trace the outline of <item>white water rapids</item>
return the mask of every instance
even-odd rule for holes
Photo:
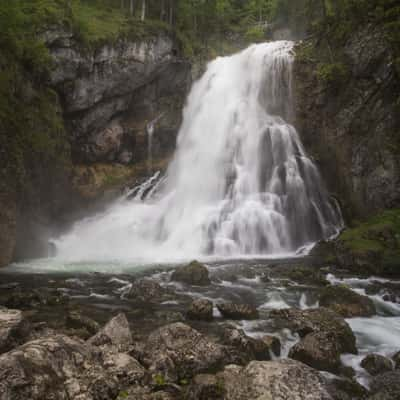
[[[305,153],[295,128],[290,124],[292,113],[292,84],[293,42],[279,41],[252,46],[238,54],[217,59],[209,64],[204,76],[193,85],[184,112],[183,122],[178,136],[177,149],[160,189],[144,200],[123,198],[116,202],[104,213],[77,223],[70,232],[56,241],[57,255],[60,259],[77,261],[88,260],[138,260],[145,261],[190,259],[208,255],[218,257],[267,256],[290,255],[320,239],[327,238],[337,233],[341,226],[340,210],[330,200],[315,166]]]

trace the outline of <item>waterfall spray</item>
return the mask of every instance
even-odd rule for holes
[[[112,205],[104,214],[81,221],[67,234],[57,241],[58,257],[76,260],[137,259],[147,261],[185,259],[209,255],[218,257],[269,256],[294,254],[301,248],[321,239],[325,239],[337,233],[341,226],[340,211],[330,199],[316,167],[306,154],[292,122],[292,87],[293,42],[279,41],[252,46],[233,56],[219,58],[209,64],[204,76],[194,84],[188,99],[174,157],[169,167],[161,190],[145,200],[123,198]]]

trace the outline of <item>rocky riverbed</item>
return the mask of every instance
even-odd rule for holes
[[[188,265],[156,266],[133,270],[130,266],[108,267],[90,266],[85,274],[81,266],[73,265],[56,274],[47,268],[49,261],[37,263],[34,275],[22,264],[1,271],[0,279],[0,399],[238,399],[394,399],[400,396],[399,378],[400,356],[400,281],[358,276],[333,267],[320,268],[311,257],[292,260],[262,260],[202,263],[194,262]]]

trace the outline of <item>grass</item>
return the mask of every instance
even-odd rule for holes
[[[144,21],[129,16],[118,8],[106,7],[100,8],[92,5],[83,3],[79,0],[74,0],[72,4],[72,17],[71,21],[73,30],[83,45],[91,47],[114,42],[120,38],[126,37],[132,39],[141,39],[164,32],[171,33],[171,29],[169,25],[161,21],[148,19]]]

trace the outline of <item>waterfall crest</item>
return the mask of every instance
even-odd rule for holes
[[[326,239],[337,233],[341,226],[340,210],[330,200],[316,167],[306,154],[292,122],[292,84],[293,42],[279,41],[252,46],[234,56],[218,58],[209,64],[204,76],[194,84],[187,100],[174,158],[169,167],[163,185],[143,200],[137,197],[120,199],[104,213],[77,223],[70,232],[56,241],[59,257],[64,259],[83,260],[133,259],[145,261],[188,259],[208,255],[222,257],[294,255],[299,249],[321,239]]]

